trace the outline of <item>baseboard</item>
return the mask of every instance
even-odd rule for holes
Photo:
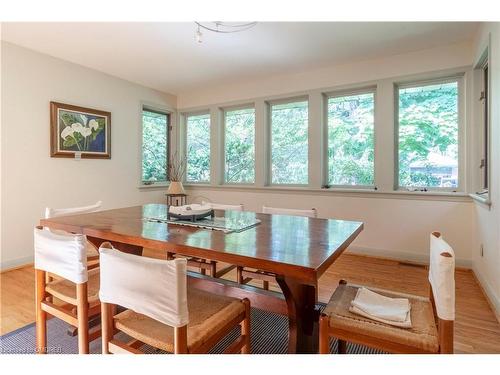
[[[28,257],[24,257],[11,260],[7,261],[2,261],[0,264],[0,272],[3,272],[24,266],[32,264],[34,260],[33,256],[26,256]]]
[[[491,286],[485,278],[481,274],[473,264],[472,271],[474,276],[481,288],[483,292],[498,321],[500,322],[500,298],[496,294]]]
[[[354,254],[376,257],[379,257],[394,260],[402,261],[406,261],[414,263],[418,263],[428,265],[429,263],[429,258],[427,255],[412,253],[397,251],[383,249],[379,249],[356,246],[350,246],[347,251],[348,252]],[[472,260],[466,259],[456,258],[456,266],[460,268],[471,269],[472,267]]]

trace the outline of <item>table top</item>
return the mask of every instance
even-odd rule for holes
[[[144,218],[167,214],[168,206],[161,204],[148,204],[141,206],[130,207],[40,220],[40,224],[46,227],[65,230],[70,232],[84,234],[90,237],[160,250],[219,261],[241,266],[250,267],[314,283],[359,234],[363,228],[363,222],[328,219],[323,219],[283,215],[271,215],[245,211],[244,215],[249,215],[261,221],[259,225],[241,232],[225,233],[220,231],[149,221]],[[225,211],[215,210],[216,216],[225,216]]]

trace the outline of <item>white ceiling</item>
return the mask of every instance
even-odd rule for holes
[[[201,45],[194,40],[195,23],[179,22],[171,23],[2,23],[2,39],[35,50],[153,88],[174,94],[198,86],[224,81],[247,79],[286,72],[302,71],[357,60],[365,60],[382,56],[392,55],[471,40],[478,27],[478,23],[444,22],[370,23],[314,22],[259,22],[253,29],[233,34],[217,34],[205,31]]]

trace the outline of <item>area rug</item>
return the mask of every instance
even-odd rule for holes
[[[251,348],[252,354],[286,354],[288,341],[288,321],[287,317],[258,309],[252,307],[251,316]],[[35,354],[35,325],[32,323],[0,337],[0,354]],[[78,353],[77,337],[67,335],[68,324],[58,319],[49,319],[47,328],[48,334],[47,342],[49,353],[58,354],[74,354]],[[220,353],[239,335],[239,328],[235,328],[212,349],[211,353],[215,354]],[[349,354],[382,354],[380,351],[359,345],[348,343],[347,349]],[[101,353],[101,342],[100,338],[90,343],[90,353],[96,354]],[[145,345],[140,349],[151,354],[163,354],[164,352]],[[330,344],[330,351],[334,354],[337,350],[337,340],[331,339]],[[126,339],[125,335],[120,339]]]

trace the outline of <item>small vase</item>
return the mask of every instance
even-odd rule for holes
[[[186,194],[183,186],[182,182],[178,181],[171,181],[168,188],[167,193],[168,194]]]

